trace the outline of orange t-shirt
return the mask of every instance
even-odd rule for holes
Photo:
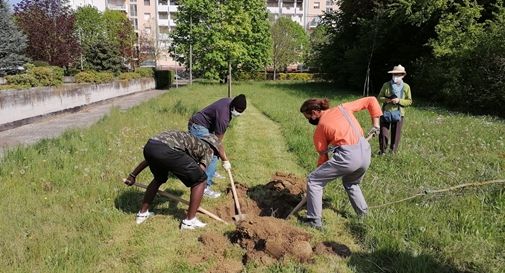
[[[321,116],[318,124],[315,130],[313,139],[315,147],[320,156],[318,160],[318,166],[327,161],[328,159],[327,150],[329,145],[337,146],[357,144],[359,139],[363,134],[363,131],[359,123],[352,113],[366,109],[367,109],[372,118],[381,116],[382,112],[381,108],[376,98],[371,96],[356,100],[351,102],[345,103],[343,105],[355,127],[360,135],[356,136],[351,126],[341,111],[336,107],[321,111]]]

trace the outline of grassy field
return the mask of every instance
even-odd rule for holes
[[[163,198],[156,198],[153,211],[159,215],[141,225],[136,225],[133,220],[143,193],[139,189],[125,187],[120,181],[142,158],[142,147],[150,136],[169,128],[185,130],[188,117],[195,111],[226,94],[226,86],[208,84],[182,88],[171,91],[161,97],[124,112],[116,110],[89,129],[69,131],[57,139],[43,141],[31,147],[8,151],[0,163],[0,202],[3,212],[0,216],[0,266],[3,272],[204,272],[220,265],[213,259],[196,262],[187,258],[201,248],[197,238],[202,231],[180,233],[178,225],[185,208]],[[326,188],[324,217],[328,228],[322,232],[306,229],[314,236],[313,241],[330,240],[347,245],[354,253],[348,258],[320,256],[310,265],[286,260],[268,267],[249,263],[244,272],[505,272],[505,191],[503,185],[492,185],[442,194],[432,194],[406,202],[372,210],[370,216],[362,222],[356,220],[340,183],[336,181]],[[374,157],[362,187],[369,204],[373,206],[404,198],[422,191],[448,187],[464,183],[504,178],[505,158],[505,123],[498,119],[457,114],[437,108],[417,105],[409,108],[400,151],[396,156]],[[288,171],[303,177],[315,167],[316,156],[311,143],[313,127],[309,125],[298,111],[301,102],[310,97],[329,97],[334,105],[357,97],[321,84],[297,84],[243,83],[234,86],[234,94],[246,93],[249,105],[245,115],[233,121],[225,142],[237,181],[252,186],[267,183],[275,171]],[[171,178],[164,188],[187,199],[189,191],[179,182]],[[201,216],[210,225],[205,229],[224,234],[233,229]],[[240,261],[244,250],[234,246],[227,253],[226,259]],[[204,200],[202,206],[210,210],[220,205],[222,200]],[[367,130],[370,123],[365,112],[358,116]],[[152,178],[146,170],[137,180],[146,183]],[[227,180],[220,180],[216,187],[222,191],[227,187]],[[378,146],[375,139],[372,146],[376,152]],[[300,225],[292,218],[292,225]]]

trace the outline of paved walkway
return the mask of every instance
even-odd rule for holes
[[[88,127],[110,112],[113,107],[117,107],[120,109],[127,109],[168,91],[158,90],[149,90],[113,99],[103,102],[96,103],[85,107],[80,111],[72,113],[64,113],[41,119],[33,123],[22,126],[12,129],[0,132],[0,157],[2,157],[3,153],[9,148],[21,145],[28,145],[33,144],[42,139],[49,138],[53,138],[58,136],[68,129],[75,128],[83,128]]]

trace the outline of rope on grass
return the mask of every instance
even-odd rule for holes
[[[368,207],[371,209],[380,208],[399,203],[407,201],[418,197],[428,195],[428,194],[441,193],[446,192],[468,187],[481,186],[492,184],[505,183],[505,179],[501,180],[493,180],[480,182],[468,183],[457,185],[452,187],[434,190],[425,190],[421,192],[406,198],[399,200],[379,205]]]

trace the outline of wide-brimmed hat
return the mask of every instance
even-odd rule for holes
[[[394,70],[388,71],[388,73],[395,74],[406,74],[405,66],[404,68],[400,63],[398,66],[394,66],[393,69]]]
[[[200,139],[209,144],[213,150],[218,151],[219,149],[220,142],[218,138],[215,134],[210,134]]]

